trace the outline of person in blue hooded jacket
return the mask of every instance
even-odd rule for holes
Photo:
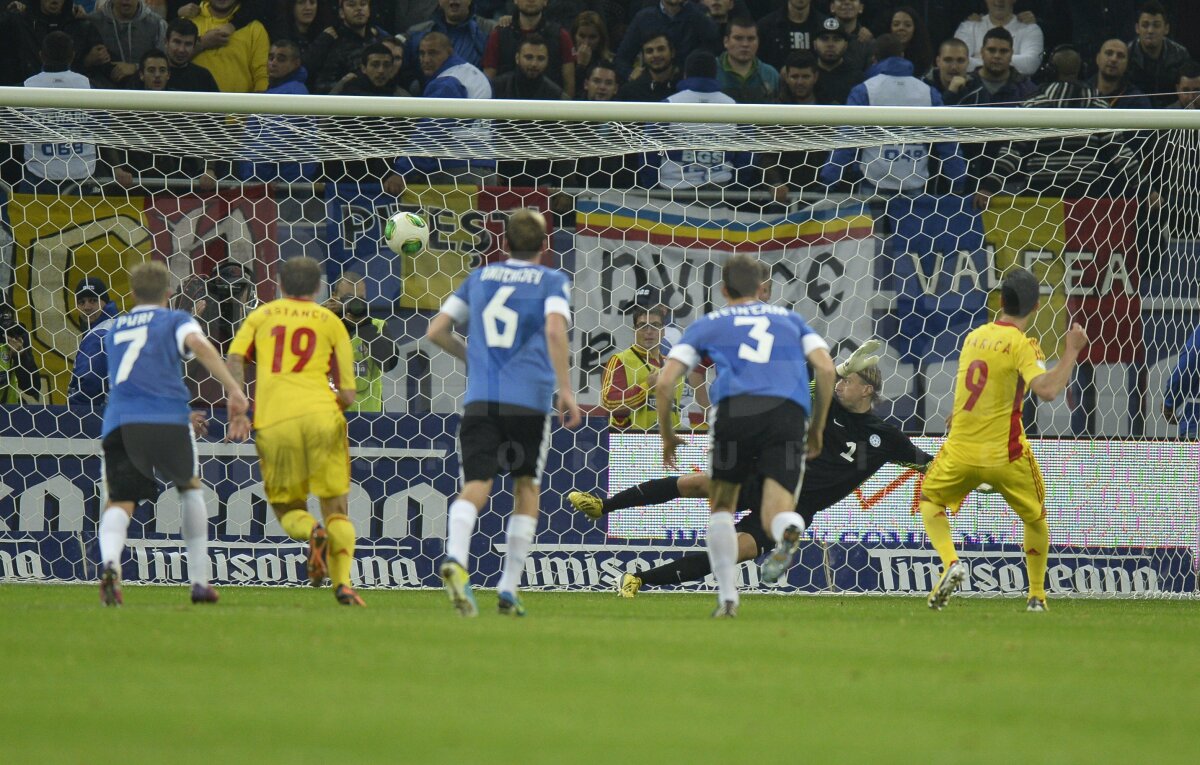
[[[820,172],[820,180],[831,186],[843,180],[861,180],[860,191],[865,193],[916,194],[923,193],[931,176],[929,165],[931,144],[910,143],[858,148],[842,148],[835,150]],[[868,70],[866,80],[851,90],[846,105],[867,106],[943,106],[943,101],[937,89],[915,77],[913,64],[903,57],[903,44],[892,34],[884,34],[875,40],[873,64]],[[932,154],[941,159],[941,174],[950,182],[952,190],[960,191],[966,178],[966,165],[956,142],[932,143]]]
[[[646,188],[685,189],[708,187],[749,189],[763,182],[763,172],[753,163],[753,152],[719,150],[702,148],[653,152],[643,155],[643,165],[638,171],[639,186]],[[718,62],[714,55],[706,51],[695,51],[685,60],[684,75],[675,93],[664,100],[668,103],[700,103],[729,104],[736,103],[731,97],[722,92],[717,78]],[[664,140],[697,142],[699,146],[718,135],[725,136],[736,134],[738,126],[731,124],[690,124],[673,123],[647,126],[648,132],[664,134]],[[785,185],[774,189],[776,199],[785,198],[787,191]]]
[[[106,401],[108,389],[107,375],[108,371],[107,360],[103,350],[103,340],[108,331],[112,320],[119,312],[115,303],[110,300],[107,286],[104,281],[96,277],[85,277],[78,282],[75,289],[77,319],[82,335],[78,351],[73,362],[72,376],[68,388],[68,405],[102,409]]]
[[[1180,439],[1196,439],[1200,434],[1200,329],[1197,329],[1189,338],[1180,352],[1177,364],[1170,374],[1164,388],[1163,415],[1169,423],[1178,423]]]

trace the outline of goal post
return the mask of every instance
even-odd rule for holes
[[[606,589],[620,576],[703,550],[704,502],[681,498],[661,508],[628,508],[593,523],[564,503],[571,489],[607,495],[663,475],[656,433],[631,430],[631,412],[607,419],[604,365],[634,342],[630,308],[651,299],[670,309],[665,342],[720,301],[720,264],[732,252],[750,252],[772,268],[773,299],[803,313],[841,359],[870,336],[883,340],[883,392],[875,410],[933,454],[943,442],[959,345],[966,331],[993,316],[1000,275],[1015,264],[1030,268],[1043,282],[1043,305],[1031,330],[1054,362],[1067,323],[1080,320],[1093,339],[1067,396],[1025,408],[1026,424],[1046,481],[1053,547],[1047,584],[1052,595],[1193,596],[1200,545],[1200,398],[1194,333],[1200,324],[1199,120],[1188,110],[836,107],[500,101],[0,88],[0,140],[69,160],[95,145],[95,169],[31,184],[23,166],[4,168],[0,274],[13,329],[0,357],[6,383],[0,414],[0,581],[91,580],[101,496],[97,414],[73,369],[88,322],[77,300],[80,279],[102,279],[112,310],[129,308],[128,269],[150,258],[165,261],[179,282],[179,306],[194,311],[222,344],[255,302],[274,298],[277,262],[303,253],[324,263],[331,287],[362,297],[366,311],[345,317],[358,334],[394,340],[387,358],[358,357],[359,396],[379,405],[349,416],[354,470],[349,512],[362,538],[353,576],[365,587],[436,587],[449,501],[457,489],[456,427],[465,383],[462,366],[422,339],[430,316],[471,269],[500,258],[504,217],[519,206],[540,209],[551,221],[549,262],[572,278],[572,382],[592,416],[580,431],[554,430],[538,534],[525,585],[553,589]],[[816,516],[784,593],[922,593],[938,569],[915,508],[920,475],[888,465],[846,499]],[[252,446],[223,444],[220,409],[199,449],[211,516],[216,583],[299,584],[303,551],[284,537],[263,498]],[[1015,595],[1025,589],[1020,522],[995,494],[970,495],[952,525],[971,570],[970,593]],[[157,583],[186,582],[175,493],[166,491],[135,516],[126,579]],[[478,582],[494,586],[503,555],[502,521],[513,501],[507,484],[481,518],[472,553]],[[427,251],[401,259],[382,246],[382,221],[401,208],[423,214],[433,231]],[[681,400],[686,470],[705,468],[705,412],[689,388]],[[197,406],[215,400],[211,381],[196,380]],[[755,566],[741,567],[745,585],[759,587]],[[878,444],[844,444],[849,455]]]

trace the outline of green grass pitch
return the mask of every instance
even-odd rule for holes
[[[1027,614],[1018,600],[962,598],[935,614],[916,598],[746,597],[739,620],[709,620],[710,595],[645,595],[628,602],[609,594],[527,593],[528,618],[503,620],[492,612],[493,592],[479,592],[483,614],[473,621],[457,618],[440,592],[365,591],[368,610],[338,609],[327,591],[226,587],[216,607],[191,607],[181,587],[128,587],[122,609],[102,609],[92,586],[0,586],[0,633],[4,669],[0,689],[0,761],[11,763],[530,763],[840,763],[916,762],[994,763],[1196,762],[1196,696],[1200,683],[1200,613],[1197,602],[1053,600],[1049,614]]]

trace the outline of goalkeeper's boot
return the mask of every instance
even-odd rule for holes
[[[801,529],[795,525],[787,527],[776,546],[761,566],[760,578],[764,584],[775,584],[786,572],[791,566],[800,541]]]
[[[1031,612],[1046,612],[1048,608],[1046,600],[1044,597],[1032,596],[1028,598],[1026,611]]]
[[[519,598],[515,593],[503,592],[498,593],[498,600],[497,613],[503,616],[524,617],[526,614],[526,610]]]
[[[716,619],[729,618],[736,618],[738,614],[738,603],[730,600],[720,601],[717,607],[712,614],[712,618]]]
[[[219,596],[215,588],[210,585],[196,583],[191,586],[190,599],[193,604],[216,604],[219,600]]]
[[[310,586],[315,587],[321,586],[328,572],[327,563],[328,534],[324,527],[319,523],[314,526],[310,535],[307,562],[307,572]]]
[[[961,561],[956,560],[944,570],[939,580],[928,597],[927,602],[930,609],[939,611],[943,609],[951,596],[962,584],[966,580],[967,569]]]
[[[440,566],[439,571],[445,591],[457,612],[464,617],[473,617],[477,615],[478,610],[469,580],[469,575],[463,566],[452,558],[445,558]]]
[[[636,596],[642,586],[643,580],[635,575],[628,573],[623,573],[618,581],[617,592],[619,597],[632,599]]]
[[[335,597],[339,605],[365,607],[365,603],[354,589],[346,585],[339,585],[335,590]]]
[[[120,573],[116,567],[110,565],[102,567],[100,573],[100,599],[102,604],[106,606],[121,606],[123,602],[122,590],[120,584]]]
[[[568,494],[567,499],[575,509],[583,513],[592,520],[599,520],[603,515],[603,501],[598,497],[590,493],[578,491],[573,491]]]

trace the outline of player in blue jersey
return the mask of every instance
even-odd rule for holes
[[[516,593],[536,529],[541,478],[549,445],[551,416],[555,391],[563,424],[572,429],[583,421],[570,384],[567,330],[570,321],[569,282],[564,274],[538,264],[546,245],[546,221],[536,210],[520,209],[509,217],[505,232],[510,259],[504,262],[485,265],[471,274],[445,303],[430,325],[426,336],[444,350],[467,362],[467,385],[459,438],[463,488],[449,510],[446,556],[438,569],[450,599],[461,616],[478,614],[467,571],[470,543],[478,513],[491,495],[495,478],[502,469],[513,475],[515,507],[506,527],[507,550],[498,589],[498,613],[523,617],[525,610]],[[453,332],[455,324],[467,324],[466,342]]]
[[[754,258],[740,254],[732,256],[723,267],[722,291],[729,305],[710,313],[690,325],[670,353],[657,382],[658,409],[664,467],[676,469],[675,451],[682,441],[674,432],[669,395],[678,380],[707,356],[718,370],[709,395],[717,410],[712,424],[710,505],[711,513],[707,531],[707,551],[718,586],[718,606],[712,615],[719,618],[736,616],[739,602],[736,571],[738,543],[733,519],[742,482],[756,474],[762,477],[762,527],[777,544],[762,566],[762,581],[775,583],[790,565],[806,523],[795,509],[806,458],[815,459],[822,451],[823,433],[836,373],[826,342],[795,312],[759,300],[760,287],[769,275]],[[810,395],[808,365],[814,371],[815,397]],[[799,439],[809,424],[806,442]]]
[[[130,283],[136,305],[131,311],[115,317],[103,344],[108,363],[109,394],[104,411],[102,441],[107,499],[98,530],[100,553],[100,597],[105,606],[121,605],[120,566],[128,526],[137,502],[158,497],[157,473],[180,492],[182,508],[182,534],[187,551],[192,603],[215,603],[219,597],[208,581],[207,513],[199,479],[190,419],[190,394],[184,382],[184,361],[194,356],[225,387],[230,418],[247,412],[248,402],[220,356],[189,313],[168,309],[171,275],[163,263],[151,262],[138,265],[130,271]]]

